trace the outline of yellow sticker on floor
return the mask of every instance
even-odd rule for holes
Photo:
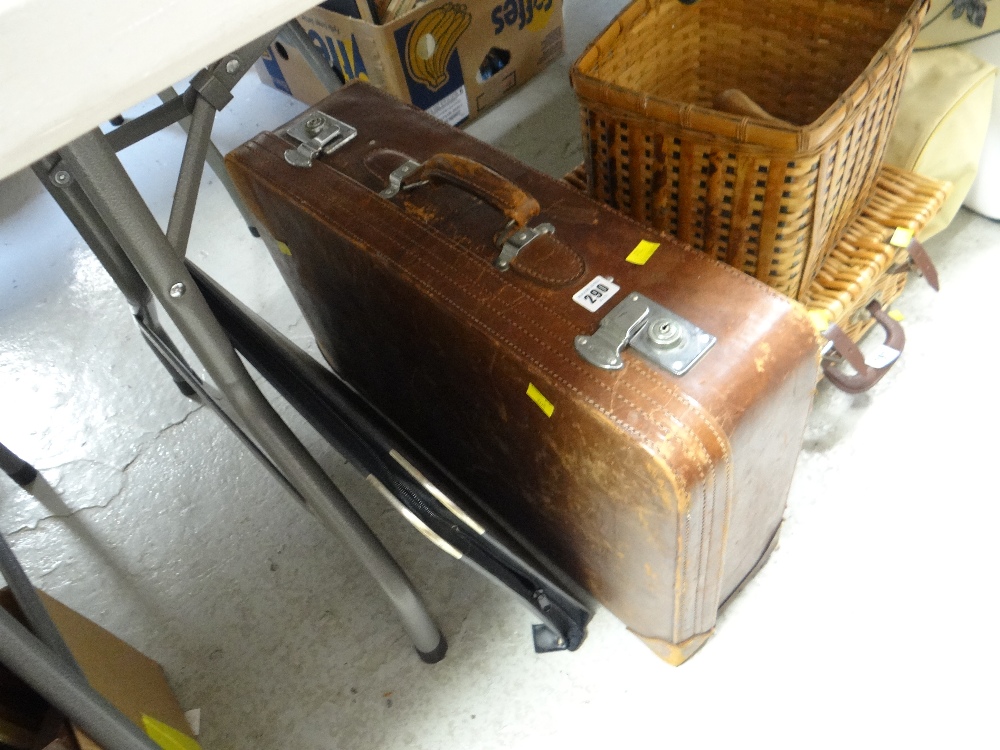
[[[656,251],[660,245],[659,243],[642,240],[639,243],[626,258],[626,261],[638,265],[644,265],[652,256]]]
[[[897,322],[902,322],[904,319],[904,315],[900,311],[896,310],[892,310],[887,313],[889,317]]]
[[[290,248],[285,243],[278,241],[277,244],[279,250],[283,255],[290,256],[292,255]]]
[[[534,384],[529,383],[527,391],[528,397],[545,413],[547,417],[551,417],[554,411],[554,406],[537,388]]]
[[[908,247],[914,236],[913,230],[903,227],[897,227],[890,239],[890,245],[897,247],[905,248]]]
[[[201,750],[199,743],[184,733],[150,716],[142,714],[143,725],[147,735],[164,750]]]

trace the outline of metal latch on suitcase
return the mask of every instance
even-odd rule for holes
[[[600,323],[597,331],[592,335],[580,335],[575,338],[575,348],[586,361],[602,369],[617,370],[625,366],[621,354],[625,347],[630,345],[646,359],[678,376],[686,374],[716,343],[716,337],[641,294],[633,292],[613,309]]]
[[[293,166],[305,168],[311,167],[315,158],[321,154],[329,154],[343,146],[357,135],[357,129],[322,112],[309,112],[287,130],[287,135],[299,141],[300,145],[296,148],[286,150],[284,155],[286,162]]]

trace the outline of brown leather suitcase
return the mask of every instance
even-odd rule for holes
[[[275,133],[263,133],[226,157],[241,193],[278,243],[273,254],[331,366],[483,500],[482,510],[531,542],[601,602],[663,658],[680,664],[712,634],[719,608],[757,568],[776,540],[818,373],[817,336],[803,308],[760,283],[580,195],[570,187],[362,83],[344,88]]]

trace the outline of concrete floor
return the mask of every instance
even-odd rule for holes
[[[420,663],[382,595],[342,546],[292,501],[209,411],[181,398],[142,341],[112,283],[30,172],[0,183],[0,440],[38,466],[43,476],[32,495],[0,476],[0,524],[36,584],[160,661],[185,709],[200,708],[205,748],[503,748],[767,744],[774,747],[997,747],[998,649],[995,591],[999,494],[995,485],[998,354],[990,333],[1000,225],[966,212],[927,246],[941,271],[940,294],[915,277],[896,307],[906,315],[907,350],[894,370],[869,394],[851,397],[821,385],[791,493],[782,544],[765,569],[726,612],[710,644],[681,669],[664,665],[607,612],[599,611],[578,653],[533,654],[529,615],[512,597],[429,545],[296,418],[291,422],[411,575],[450,642],[448,658],[434,667]],[[568,54],[469,130],[557,176],[581,161],[576,105],[566,77],[570,62],[622,4],[567,0]],[[311,336],[260,244],[251,238],[213,175],[206,176],[190,255],[298,343],[312,348]],[[251,73],[219,120],[215,140],[224,151],[296,114],[302,106],[260,84]],[[171,130],[123,153],[125,162],[160,218],[165,218],[181,146],[180,132]]]

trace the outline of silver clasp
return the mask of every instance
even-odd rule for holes
[[[534,227],[523,227],[503,240],[500,253],[493,263],[496,268],[503,271],[509,269],[512,262],[525,247],[541,235],[555,233],[555,227],[549,223],[542,223]]]
[[[685,375],[716,343],[717,339],[690,322],[640,294],[632,292],[601,321],[594,335],[580,335],[575,338],[575,349],[590,364],[609,371],[623,368],[622,351],[630,345],[645,358],[677,376]]]
[[[284,155],[286,162],[295,167],[307,168],[311,167],[315,158],[322,154],[329,154],[343,146],[357,135],[357,129],[322,112],[310,112],[288,129],[287,135],[299,141],[300,145],[296,149],[287,149]]]

